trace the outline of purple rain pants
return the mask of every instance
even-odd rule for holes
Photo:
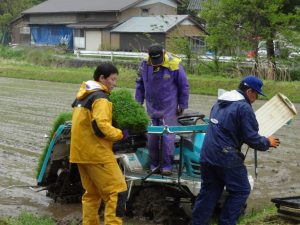
[[[173,153],[175,148],[174,144],[175,140],[175,134],[165,134],[161,136],[159,135],[153,135],[148,134],[148,147],[150,155],[151,161],[151,166],[156,168],[159,164],[160,160],[160,142],[162,139],[162,163],[161,167],[167,169],[171,169],[172,167]],[[173,122],[177,119],[172,118],[174,119],[166,121],[167,120],[159,119],[152,119],[152,125],[157,126],[162,125],[176,125],[176,121],[175,123]]]

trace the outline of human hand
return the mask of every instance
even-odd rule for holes
[[[183,109],[179,107],[178,106],[176,113],[177,116],[179,116],[183,114],[184,110],[185,109]]]
[[[128,130],[124,129],[122,131],[123,136],[122,140],[126,140],[129,136],[129,134]]]
[[[279,139],[273,136],[272,136],[268,137],[268,139],[270,144],[270,148],[271,147],[277,148],[278,147],[280,143]]]

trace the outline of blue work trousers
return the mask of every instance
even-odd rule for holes
[[[248,178],[247,170],[244,164],[237,167],[230,168],[216,166],[206,163],[201,163],[201,187],[200,192],[197,197],[195,203],[192,216],[192,225],[208,225],[215,208],[223,192],[225,186],[228,193],[221,211],[221,214],[219,220],[219,225],[235,225],[244,208],[247,199],[250,193],[251,189]]]

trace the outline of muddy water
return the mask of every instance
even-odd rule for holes
[[[25,186],[36,186],[35,170],[41,151],[46,143],[44,135],[48,133],[50,129],[54,118],[61,112],[70,111],[72,102],[79,85],[17,79],[4,78],[0,78],[0,198],[0,216],[6,215],[15,215],[24,210],[46,214],[50,215],[57,219],[69,218],[76,214],[80,214],[81,204],[69,205],[62,205],[55,203],[50,199],[45,196],[45,191],[36,192],[35,188],[23,187]],[[259,207],[263,204],[269,204],[272,197],[283,197],[287,196],[300,195],[300,176],[298,175],[300,171],[300,119],[298,115],[291,125],[283,128],[275,134],[281,139],[281,146],[277,149],[272,150],[268,152],[258,154],[259,160],[259,172],[258,176],[255,180],[255,186],[249,201],[249,210]],[[215,101],[215,97],[191,95],[190,100],[190,110],[203,112],[204,114],[208,114],[212,105]],[[250,174],[254,174],[253,152],[248,153],[246,162]],[[265,102],[261,101],[257,101],[254,106],[255,110]],[[300,104],[295,104],[296,108],[300,113]],[[11,186],[14,186],[8,189],[4,189]]]

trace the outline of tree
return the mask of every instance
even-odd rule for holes
[[[0,40],[2,40],[2,37],[9,32],[9,25],[12,20],[17,17],[20,16],[22,11],[40,3],[46,0],[1,0],[0,3]]]
[[[285,36],[293,32],[299,33],[299,8],[297,8],[297,0],[240,0],[208,0],[203,2],[202,3],[202,8],[200,15],[206,22],[206,30],[209,34],[207,37],[207,45],[214,51],[216,56],[234,48],[238,49],[242,48],[246,49],[248,48],[255,49],[256,52],[254,73],[258,73],[257,68],[258,62],[257,53],[259,40],[266,40],[267,46],[268,69],[269,73],[265,74],[265,78],[276,79],[276,65],[273,42],[278,34]]]

